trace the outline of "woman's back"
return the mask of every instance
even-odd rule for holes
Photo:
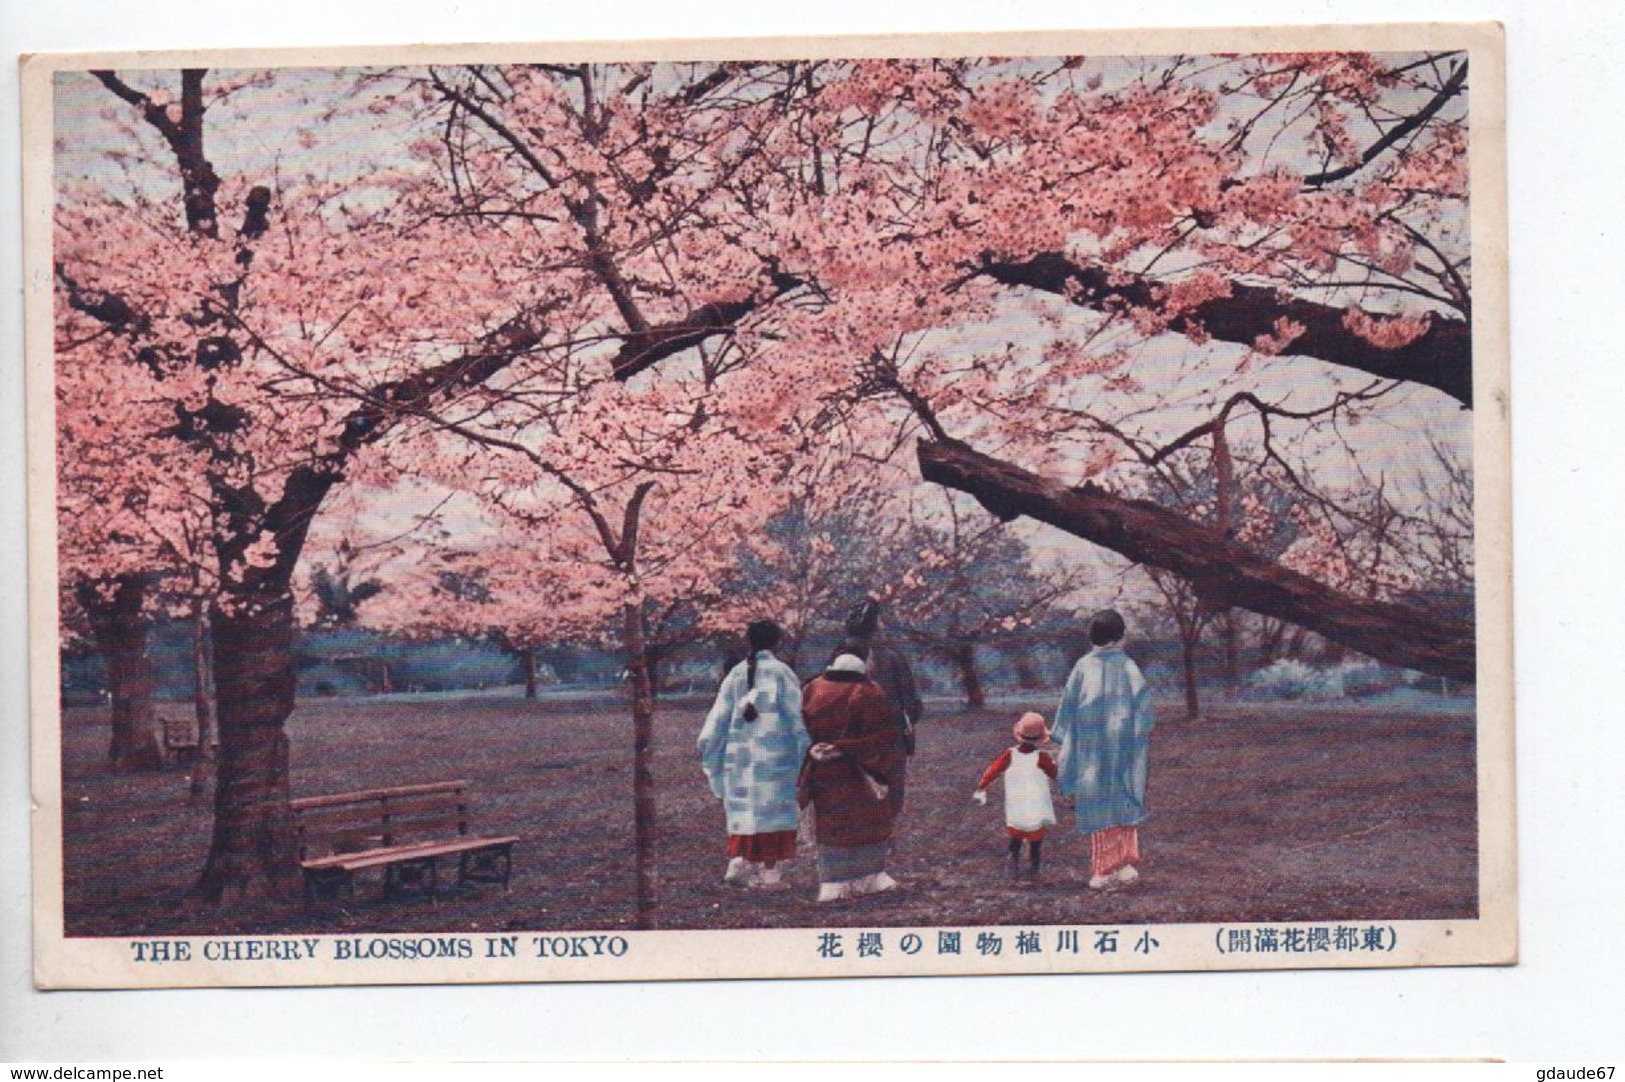
[[[714,795],[723,800],[730,833],[739,834],[792,830],[796,828],[796,781],[809,741],[803,725],[800,687],[793,671],[764,650],[755,657],[753,674],[749,662],[741,663],[727,675],[697,740],[702,762]]]
[[[785,715],[784,720],[792,722],[798,720],[802,711],[799,679],[789,666],[770,654],[756,658],[753,680],[749,661],[741,661],[730,670],[724,680],[723,693],[733,705],[735,714],[740,714],[748,703],[755,705],[758,715],[774,714],[769,723],[781,720],[779,715]]]
[[[884,692],[873,682],[859,677],[855,679],[836,679],[848,674],[826,674],[811,681],[803,691],[803,712],[809,734],[814,741],[833,741],[844,736],[857,737],[866,735],[876,730],[891,732],[893,708]]]

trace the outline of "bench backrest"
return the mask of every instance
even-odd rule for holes
[[[300,859],[460,835],[469,834],[467,783],[461,780],[300,798],[291,801]]]

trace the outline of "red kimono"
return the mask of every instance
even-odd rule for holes
[[[848,848],[883,846],[891,840],[896,813],[889,799],[877,799],[863,771],[880,784],[889,784],[901,755],[893,706],[879,686],[860,674],[834,672],[821,675],[810,682],[803,691],[803,720],[813,744],[828,743],[840,750],[842,757],[822,762],[806,758],[798,794],[802,806],[813,806],[816,838],[821,847]]]

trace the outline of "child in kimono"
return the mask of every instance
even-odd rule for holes
[[[975,803],[986,804],[988,787],[999,777],[1004,777],[1006,827],[1009,875],[1014,878],[1021,874],[1020,858],[1024,842],[1029,847],[1031,876],[1038,878],[1041,867],[1041,847],[1047,828],[1057,823],[1050,791],[1050,781],[1058,776],[1054,757],[1038,749],[1050,738],[1043,717],[1032,711],[1020,716],[1013,728],[1016,745],[1001,752],[984,772],[973,795]]]

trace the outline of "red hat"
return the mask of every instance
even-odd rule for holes
[[[1013,727],[1013,733],[1017,740],[1034,743],[1041,743],[1049,738],[1049,731],[1042,715],[1030,711],[1021,715]]]

